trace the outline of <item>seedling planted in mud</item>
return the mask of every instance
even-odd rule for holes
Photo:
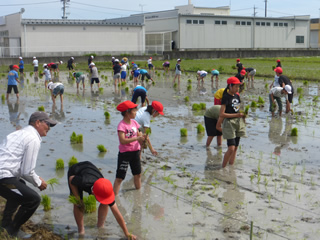
[[[45,111],[44,106],[39,106],[38,109],[38,111],[40,111],[44,112]]]
[[[64,160],[60,158],[56,160],[56,170],[64,169]]]
[[[251,183],[252,183],[255,176],[256,175],[252,174],[251,173],[250,178]]]
[[[205,132],[205,128],[200,124],[198,124],[197,127],[197,133],[199,134],[203,134]]]
[[[192,82],[192,80],[190,79],[188,79],[188,84],[191,84]]]
[[[5,95],[3,93],[1,96],[1,100],[4,101],[5,101]]]
[[[244,112],[247,117],[250,107],[250,105],[247,105],[245,108]]]
[[[74,131],[70,137],[70,142],[73,143],[83,143],[83,135],[81,134],[77,135]]]
[[[97,145],[97,150],[98,148],[99,152],[107,152],[107,149],[103,146],[105,145],[99,144],[101,145]]]
[[[201,110],[201,108],[200,104],[195,103],[192,105],[192,109],[193,111],[197,111]]]
[[[297,128],[293,128],[291,131],[291,136],[298,136],[298,129]]]
[[[176,88],[177,88],[178,84],[176,83],[174,83],[173,87]]]
[[[303,88],[299,88],[301,87],[297,88],[297,92],[298,94],[302,94],[303,92]]]
[[[188,91],[191,91],[192,89],[192,85],[188,85],[187,88]]]
[[[186,96],[184,99],[185,102],[189,102],[189,96]]]
[[[78,161],[76,157],[72,156],[70,159],[68,164],[69,168],[75,164],[79,162]]]
[[[203,103],[198,104],[200,105],[200,109],[202,110],[206,110],[206,105],[207,104]]]
[[[259,104],[264,104],[265,102],[261,96],[259,96],[258,101]]]
[[[251,103],[251,107],[254,108],[258,107],[257,106],[257,102],[253,101]]]
[[[181,127],[180,132],[181,137],[185,137],[189,134],[188,133],[186,128],[182,128]]]
[[[51,198],[47,195],[41,195],[41,205],[43,205],[44,209],[44,211],[48,211],[51,210]]]
[[[105,119],[110,119],[110,113],[106,111],[107,112],[104,112]]]
[[[59,183],[59,182],[57,178],[52,178],[46,181],[46,182],[50,187],[53,191],[54,188],[54,185],[58,185]]]
[[[125,90],[127,92],[129,92],[129,87],[126,87]]]

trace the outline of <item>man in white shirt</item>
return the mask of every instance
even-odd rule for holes
[[[285,87],[284,88],[280,87],[275,87],[270,90],[269,96],[270,104],[269,111],[273,112],[272,113],[272,117],[274,117],[275,105],[275,100],[277,101],[279,109],[279,115],[281,118],[282,110],[282,102],[281,97],[285,97],[287,105],[289,103],[287,95],[292,93],[292,89],[290,85],[285,85]]]
[[[47,189],[47,184],[41,177],[36,174],[35,169],[38,153],[40,149],[41,137],[46,136],[51,127],[55,126],[57,122],[49,118],[47,114],[43,112],[35,112],[30,117],[28,126],[23,128],[8,135],[0,146],[0,195],[7,200],[3,215],[1,227],[7,230],[10,235],[16,236],[19,230],[20,226],[24,224],[33,214],[39,206],[41,199],[38,193],[37,193],[26,185],[25,181],[29,182],[40,189],[40,191]],[[18,207],[19,209],[13,219],[12,218]]]
[[[36,77],[38,77],[38,61],[35,56],[34,58],[33,56],[33,63],[32,63],[34,67],[35,78]]]

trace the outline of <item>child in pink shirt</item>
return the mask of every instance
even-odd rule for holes
[[[140,189],[141,185],[141,174],[140,151],[140,144],[145,140],[145,136],[143,136],[138,130],[140,126],[134,119],[136,115],[138,105],[130,101],[126,101],[121,103],[117,106],[117,110],[120,111],[123,118],[118,125],[117,129],[118,133],[119,141],[119,150],[116,177],[113,188],[116,196],[119,192],[120,186],[126,175],[127,170],[129,164],[134,178],[134,184],[136,189]]]

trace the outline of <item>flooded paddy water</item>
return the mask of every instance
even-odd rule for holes
[[[158,157],[152,156],[148,149],[142,155],[143,168],[142,187],[139,191],[134,189],[132,175],[129,169],[116,201],[130,231],[141,239],[249,239],[251,220],[253,224],[253,239],[320,239],[320,180],[319,139],[320,133],[319,104],[317,98],[319,91],[318,83],[311,82],[307,84],[297,81],[292,82],[295,88],[303,88],[303,98],[298,101],[298,94],[295,94],[293,107],[294,115],[283,114],[282,118],[277,117],[272,119],[269,111],[269,100],[265,84],[273,81],[256,78],[254,86],[250,86],[241,96],[244,107],[260,96],[265,100],[264,107],[250,109],[247,124],[247,138],[242,138],[234,166],[221,169],[222,159],[227,149],[226,140],[219,149],[214,138],[208,151],[205,147],[206,135],[197,135],[196,126],[200,123],[204,126],[203,111],[195,112],[190,108],[193,103],[206,103],[207,108],[213,106],[213,95],[218,86],[211,86],[210,76],[208,75],[203,86],[197,86],[195,73],[183,74],[180,86],[173,87],[172,81],[173,77],[172,73],[165,74],[161,71],[153,74],[156,85],[146,84],[150,101],[157,100],[163,103],[165,116],[156,117],[151,124],[152,132],[150,136],[152,144],[158,152]],[[115,89],[112,83],[111,71],[101,71],[100,75],[108,76],[108,80],[100,79],[104,89],[101,93],[94,85],[94,92],[90,92],[90,84],[86,81],[86,90],[76,91],[75,82],[68,79],[68,72],[60,72],[59,80],[65,84],[64,107],[60,107],[60,98],[54,107],[49,92],[44,89],[44,80],[27,76],[19,87],[20,100],[17,104],[15,95],[11,93],[9,103],[3,101],[0,105],[1,139],[16,129],[17,125],[26,126],[31,113],[37,110],[39,106],[44,106],[46,112],[60,122],[44,137],[38,159],[36,172],[45,179],[58,178],[60,184],[41,193],[51,196],[52,211],[44,212],[41,205],[31,219],[35,222],[47,223],[55,232],[69,239],[78,239],[77,229],[72,210],[72,204],[68,202],[69,191],[66,178],[68,169],[67,164],[72,155],[80,161],[90,161],[100,168],[104,176],[114,182],[118,150],[117,125],[122,118],[115,108],[117,104],[125,100],[131,100],[132,81],[128,81],[129,93],[124,87]],[[95,213],[85,215],[86,236],[79,239],[117,239],[125,237],[110,210],[104,228],[98,231],[95,227],[97,219]],[[70,136],[73,131],[83,135],[83,144],[70,144]],[[55,171],[55,163],[58,158],[65,159],[65,171]],[[2,76],[0,84],[1,95],[6,92],[6,78]],[[226,79],[230,76],[220,75],[219,88],[226,86]],[[107,149],[107,153],[101,154],[97,149],[97,144],[103,144]],[[180,128],[188,128],[188,137],[180,137]],[[291,131],[294,127],[298,128],[298,137],[291,137]],[[192,91],[187,91],[188,79],[192,80]],[[104,111],[111,113],[110,120],[105,120]],[[184,102],[185,96],[189,96],[190,102]]]

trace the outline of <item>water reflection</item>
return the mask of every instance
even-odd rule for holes
[[[59,122],[64,122],[65,118],[65,114],[63,110],[63,104],[61,104],[60,110],[57,109],[56,104],[53,104],[52,107],[51,118],[52,118],[58,121]]]
[[[9,118],[10,122],[16,129],[17,130],[21,129],[20,122],[20,118],[21,112],[19,112],[19,101],[18,99],[15,103],[11,103],[8,98],[7,103],[7,104],[9,112]]]

